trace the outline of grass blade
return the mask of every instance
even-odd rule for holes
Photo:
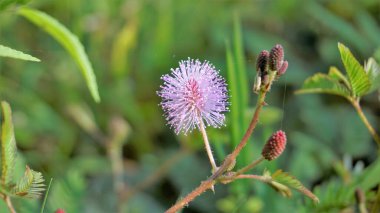
[[[11,58],[24,60],[31,61],[40,62],[40,59],[37,58],[19,51],[13,49],[2,45],[0,45],[0,57],[7,57]]]
[[[53,179],[52,177],[49,182],[49,184],[47,190],[45,194],[44,200],[42,205],[41,210],[40,212],[43,213],[46,205],[47,199],[50,189]]]
[[[237,146],[240,141],[240,135],[239,133],[241,128],[241,124],[239,121],[239,97],[238,90],[237,77],[235,69],[235,64],[231,50],[229,42],[226,42],[226,50],[227,72],[227,80],[231,97],[230,98],[231,103],[232,103],[230,107],[231,111],[230,118],[230,123],[229,125],[231,129],[232,137],[232,143],[233,147]]]
[[[96,81],[96,77],[93,71],[92,66],[84,50],[83,46],[75,35],[71,33],[68,29],[52,17],[40,11],[27,8],[21,8],[18,13],[45,31],[49,34],[61,44],[71,56],[80,68],[81,71],[86,81],[88,87],[92,96],[96,102],[100,102],[100,98]]]

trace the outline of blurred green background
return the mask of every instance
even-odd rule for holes
[[[236,56],[245,66],[249,95],[249,106],[254,106],[256,96],[251,91],[254,80],[256,55],[263,49],[269,49],[278,43],[283,45],[289,65],[288,71],[273,87],[267,99],[269,106],[264,112],[245,154],[239,161],[249,161],[257,158],[264,143],[271,133],[282,128],[288,134],[288,145],[284,154],[276,161],[263,164],[253,171],[259,175],[266,168],[273,172],[279,167],[297,177],[309,188],[331,184],[338,186],[376,160],[376,145],[352,107],[340,97],[321,95],[294,95],[294,91],[300,88],[304,80],[316,72],[327,72],[329,66],[334,65],[343,70],[337,47],[338,40],[349,47],[361,63],[375,54],[380,46],[380,0],[335,0],[331,1],[273,0],[234,1],[166,0],[116,0],[112,1],[94,0],[73,1],[32,0],[27,6],[46,12],[61,22],[80,39],[94,68],[102,101],[98,105],[94,102],[75,63],[61,46],[49,36],[16,13],[17,7],[13,5],[0,13],[0,43],[40,58],[40,63],[26,62],[0,57],[0,99],[8,101],[12,107],[20,162],[20,174],[26,161],[33,169],[42,172],[46,179],[54,178],[47,203],[47,213],[62,208],[69,212],[162,212],[195,187],[210,174],[210,168],[200,134],[195,132],[187,136],[177,135],[166,125],[156,92],[161,84],[160,76],[178,66],[178,62],[189,57],[211,61],[227,78],[226,44],[236,45],[236,37],[241,38],[241,54]],[[291,199],[284,198],[266,185],[253,181],[239,181],[233,184],[217,186],[215,194],[207,192],[190,204],[183,212],[313,212],[316,208],[296,191]],[[227,127],[215,130],[209,129],[209,137],[219,163],[231,150],[231,118],[227,118]],[[378,132],[380,112],[378,92],[363,98],[362,104],[369,119]],[[39,212],[41,200],[15,199],[14,203],[19,212]],[[246,118],[251,119],[251,107],[245,109]],[[6,212],[4,203],[0,202],[1,212]]]

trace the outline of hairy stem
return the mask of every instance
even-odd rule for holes
[[[374,129],[364,114],[359,102],[358,98],[357,100],[350,100],[351,104],[353,105],[357,112],[360,117],[360,118],[367,128],[372,136],[374,140],[375,140],[379,147],[380,147],[380,138],[379,136]]]
[[[208,137],[206,132],[204,123],[201,117],[199,117],[199,128],[202,135],[206,150],[207,153],[210,161],[210,163],[212,167],[212,173],[214,173],[217,169],[217,168],[212,152],[211,147],[209,143]]]
[[[5,195],[5,198],[4,199],[10,212],[12,213],[16,213],[15,209],[14,209],[13,205],[9,196]]]
[[[169,209],[165,212],[168,213],[174,213],[181,209],[185,206],[195,198],[205,192],[206,190],[211,189],[212,189],[215,183],[215,181],[211,179],[207,179],[209,180],[202,182],[200,186],[199,186],[195,189],[189,194],[185,197],[179,201]]]

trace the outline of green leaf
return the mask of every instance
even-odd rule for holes
[[[364,68],[371,82],[371,87],[369,91],[370,92],[380,89],[380,67],[378,63],[372,58],[369,58],[367,62],[365,64]]]
[[[329,76],[334,79],[342,83],[348,88],[349,88],[350,91],[351,89],[350,84],[347,78],[343,75],[339,69],[333,66],[329,68],[328,76]]]
[[[44,180],[44,179],[41,173],[31,170],[27,165],[26,167],[25,173],[24,175],[18,182],[11,191],[13,195],[21,197],[29,197],[34,198],[39,197],[44,189],[45,185],[43,184]]]
[[[310,77],[305,80],[305,81],[302,88],[301,89],[296,91],[297,94],[314,93],[326,93],[330,94],[339,95],[347,98],[351,95],[347,87],[343,84],[338,81],[332,77],[328,75],[320,73],[318,73]]]
[[[2,112],[2,117],[1,140],[1,162],[2,168],[1,179],[1,183],[3,187],[7,187],[7,186],[12,180],[13,169],[15,164],[16,152],[17,151],[16,147],[16,143],[14,133],[14,129],[12,119],[12,114],[10,106],[7,102],[3,101],[1,102]]]
[[[295,189],[302,193],[311,199],[316,203],[319,203],[319,200],[317,196],[316,196],[309,190],[298,180],[293,176],[288,173],[284,172],[281,170],[277,170],[276,172],[271,175],[273,181],[277,182],[277,183],[285,185]]]
[[[349,78],[350,85],[354,96],[358,97],[362,96],[368,92],[371,86],[371,84],[369,79],[364,69],[352,54],[350,50],[347,47],[340,43],[338,43],[338,47],[340,52],[341,58]]]
[[[71,56],[77,64],[82,72],[85,79],[88,87],[92,96],[96,102],[100,102],[100,98],[96,81],[96,77],[93,71],[92,66],[84,50],[84,48],[76,36],[60,23],[52,17],[40,11],[27,8],[22,8],[17,12],[26,18],[37,26],[45,31],[58,41],[66,50]]]
[[[271,174],[268,170],[264,170],[263,177],[267,178],[269,180],[266,183],[283,196],[287,198],[291,197],[292,195],[292,193],[289,187],[285,185],[274,180],[273,179],[271,176]]]
[[[379,180],[380,174],[380,159],[378,159],[375,161],[362,172],[359,176],[355,177],[354,181],[351,184],[352,189],[352,193],[354,193],[354,189],[355,187],[359,187],[363,190],[365,191],[370,190],[374,187],[380,183],[380,178]]]
[[[0,56],[3,57],[7,57],[24,60],[31,61],[40,62],[40,59],[34,57],[30,55],[24,53],[2,45],[0,45]]]

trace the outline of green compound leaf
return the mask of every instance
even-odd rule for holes
[[[352,54],[350,50],[347,47],[340,43],[338,43],[338,47],[340,52],[341,58],[347,73],[353,94],[355,97],[359,97],[364,95],[369,91],[371,87],[371,83],[364,69]]]
[[[80,68],[81,71],[86,81],[88,87],[92,96],[96,102],[100,102],[100,98],[96,81],[96,77],[93,71],[92,66],[86,54],[83,46],[75,35],[71,33],[68,29],[52,17],[40,11],[27,8],[21,8],[18,13],[45,31],[58,41],[66,50],[71,56]]]
[[[302,88],[300,90],[296,91],[297,94],[316,93],[324,93],[338,95],[348,98],[350,96],[350,92],[346,85],[345,86],[344,80],[342,80],[343,82],[338,81],[338,77],[337,72],[333,71],[333,73],[331,73],[331,76],[326,74],[318,73],[307,79],[305,81]]]
[[[16,143],[14,133],[14,129],[12,119],[12,115],[10,106],[7,102],[3,101],[1,102],[2,112],[2,117],[1,140],[1,163],[2,167],[1,178],[1,183],[3,187],[7,187],[10,182],[11,184],[13,169],[15,164],[16,152]]]
[[[7,57],[11,58],[24,60],[31,61],[40,62],[40,59],[37,58],[27,54],[23,53],[23,52],[12,49],[12,48],[1,45],[0,46],[0,57]]]
[[[44,180],[44,179],[41,173],[31,170],[27,165],[26,168],[24,175],[18,182],[14,187],[11,192],[13,195],[21,197],[28,197],[35,198],[40,196],[45,189],[45,184],[43,184]]]
[[[311,199],[316,203],[319,203],[319,200],[317,196],[316,196],[309,190],[297,179],[293,176],[288,173],[284,172],[281,170],[277,170],[276,172],[271,175],[272,179],[272,181],[271,185],[275,187],[279,187],[279,186],[285,189],[284,186],[290,187],[295,189]]]

